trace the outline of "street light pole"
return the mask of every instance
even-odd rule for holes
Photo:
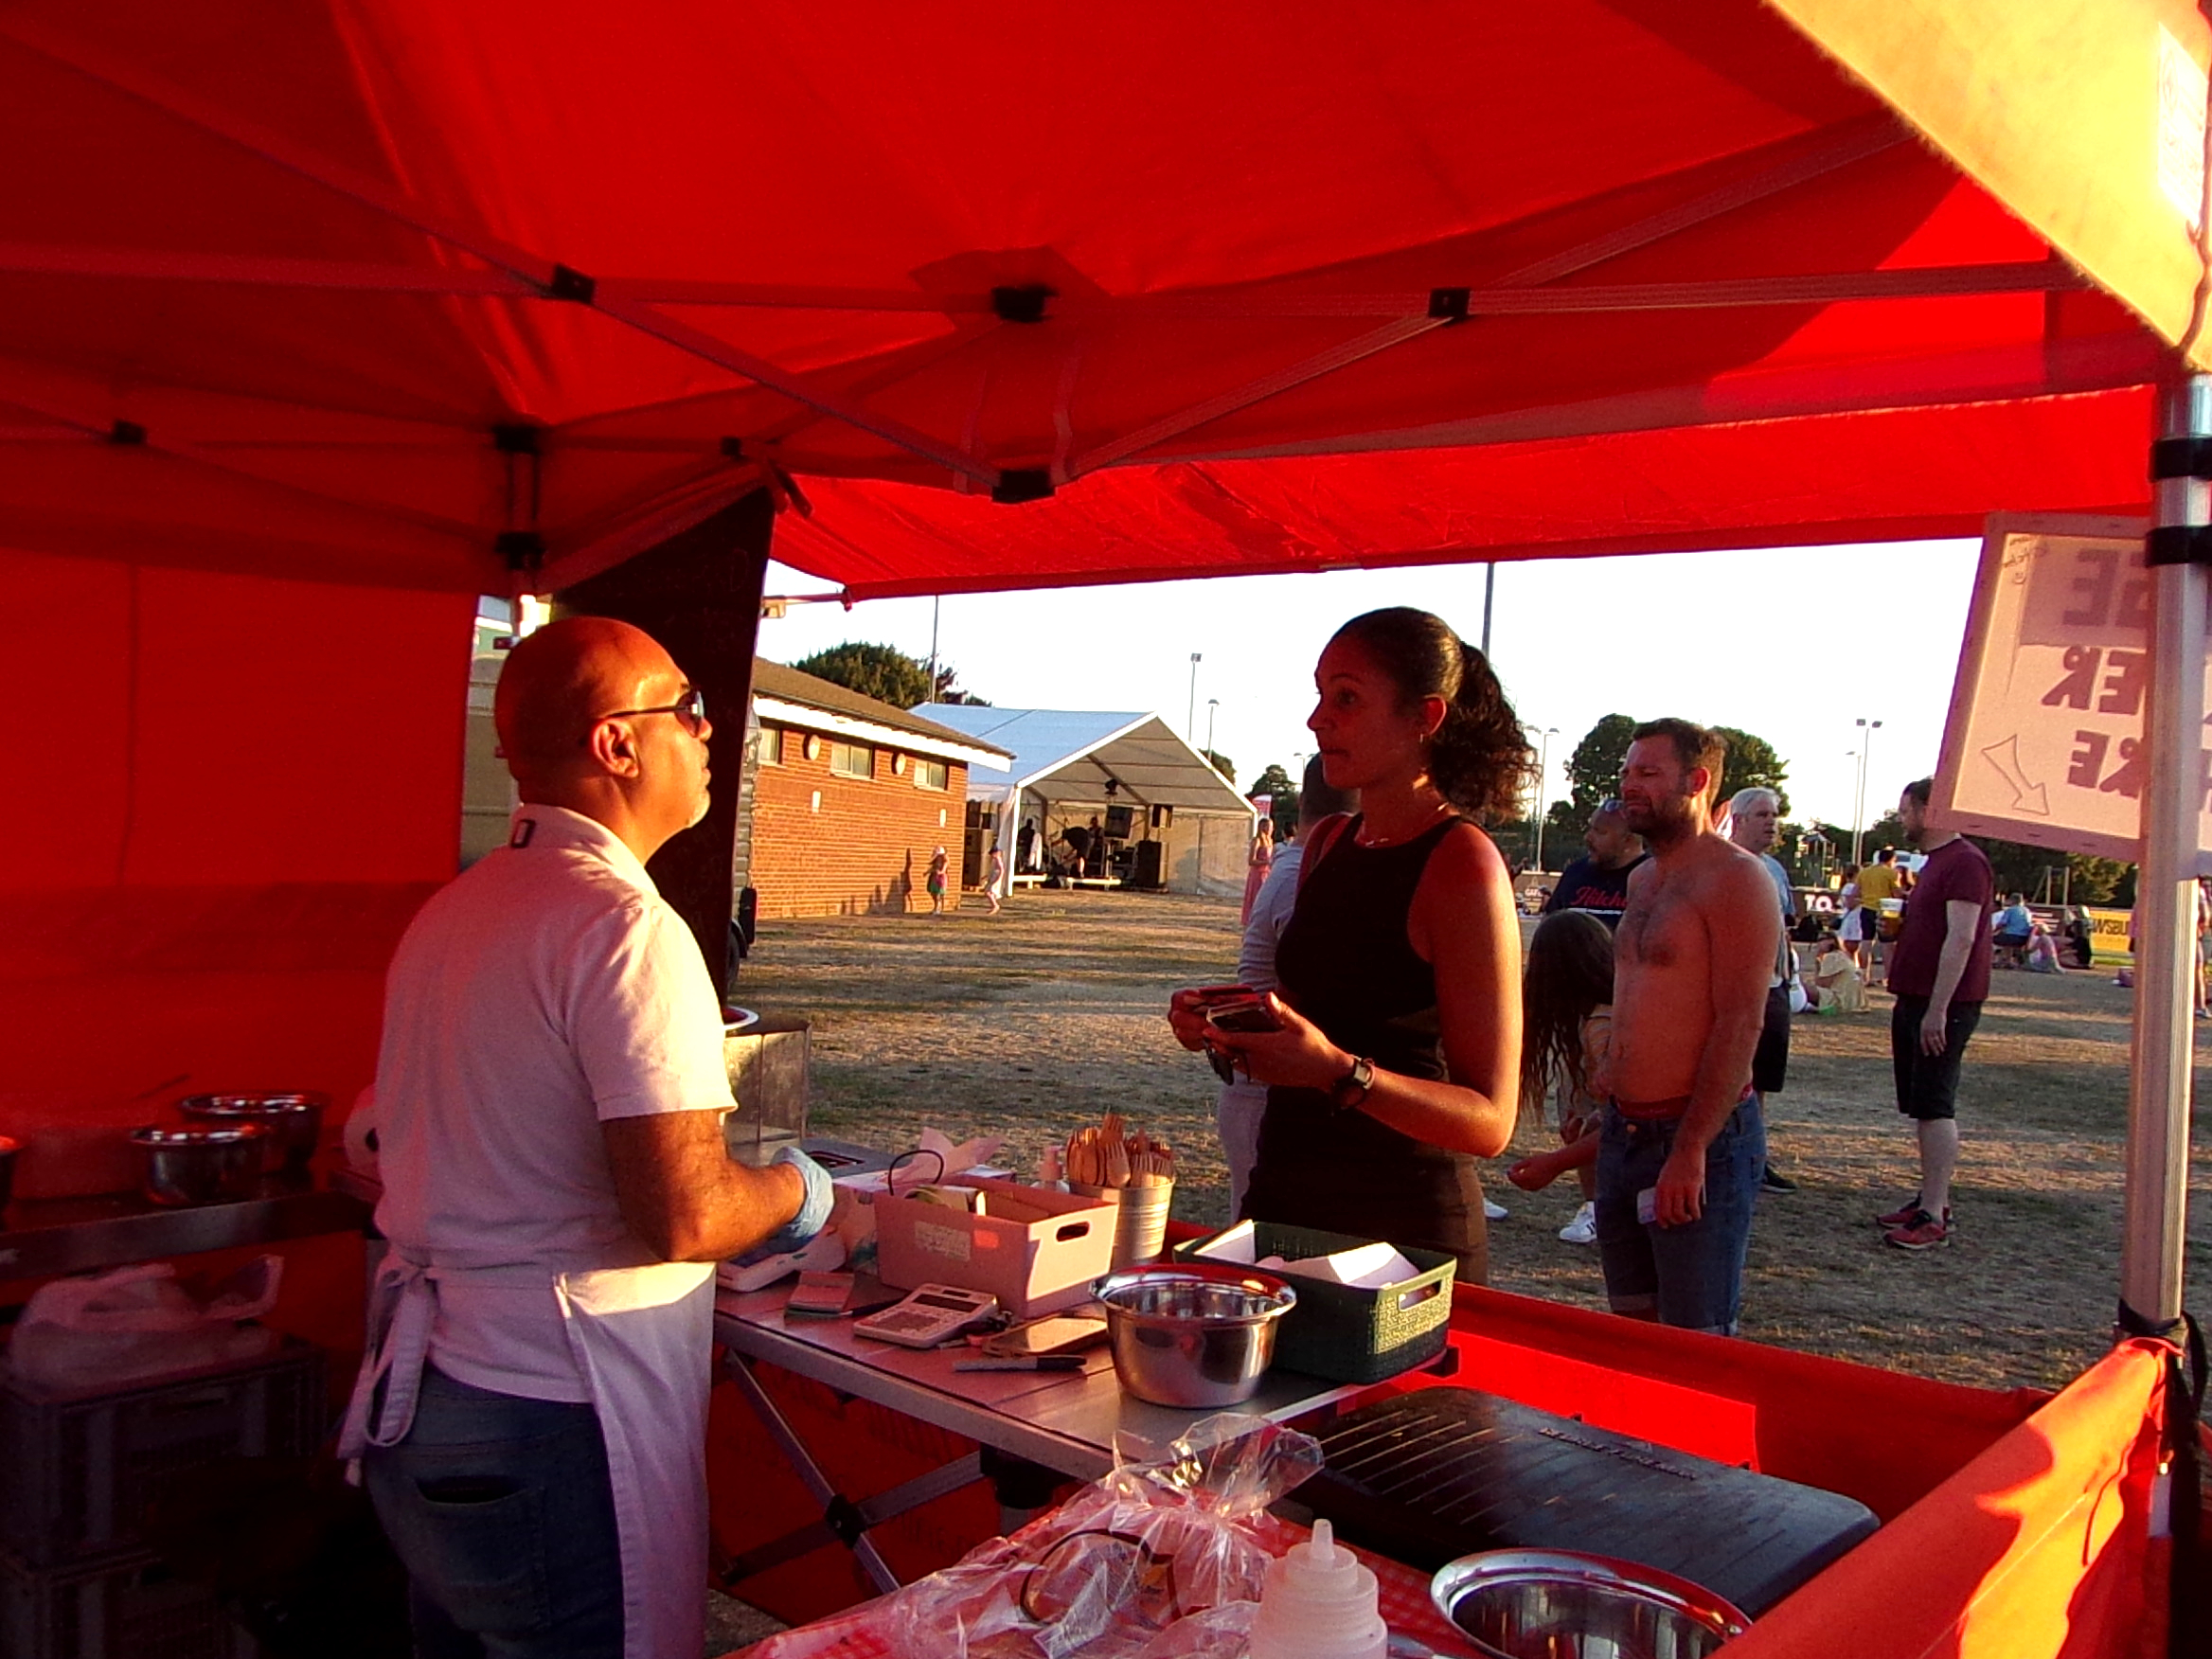
[[[1202,660],[1202,653],[1193,651],[1189,658],[1191,666],[1189,698],[1186,713],[1186,741],[1195,741],[1195,691],[1199,667]]]
[[[1540,740],[1540,759],[1536,784],[1535,824],[1533,867],[1541,873],[1543,869],[1543,845],[1548,772],[1548,740],[1551,736],[1559,735],[1558,728],[1542,728],[1538,733]],[[1528,727],[1533,732],[1538,728]]]
[[[1214,760],[1215,722],[1219,705],[1219,699],[1208,699],[1209,717],[1208,727],[1208,740],[1205,751],[1209,763],[1219,765]]]
[[[1863,731],[1858,752],[1859,767],[1854,813],[1853,865],[1863,865],[1863,839],[1864,796],[1872,734],[1883,724],[1882,721],[1861,718],[1854,722]]]

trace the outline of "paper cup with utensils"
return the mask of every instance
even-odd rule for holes
[[[1137,1186],[1101,1186],[1070,1181],[1070,1190],[1081,1196],[1100,1199],[1117,1205],[1112,1263],[1115,1268],[1151,1263],[1158,1259],[1165,1250],[1165,1231],[1173,1194],[1172,1183]]]

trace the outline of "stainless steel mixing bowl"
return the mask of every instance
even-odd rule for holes
[[[178,1101],[178,1110],[187,1117],[212,1124],[262,1123],[270,1133],[264,1155],[270,1169],[302,1169],[315,1152],[329,1097],[315,1092],[263,1092],[191,1096]]]
[[[231,1124],[153,1125],[133,1131],[128,1137],[139,1155],[142,1191],[153,1203],[179,1206],[251,1197],[262,1173],[270,1130],[260,1121]]]
[[[1506,1549],[1475,1553],[1446,1564],[1432,1579],[1432,1600],[1487,1659],[1705,1659],[1751,1624],[1745,1614],[1708,1590],[1658,1570],[1577,1551]]]
[[[1211,1264],[1133,1266],[1096,1280],[1093,1293],[1105,1308],[1113,1363],[1123,1388],[1139,1399],[1168,1406],[1204,1407],[1233,1404],[1252,1397],[1272,1362],[1278,1322],[1295,1303],[1295,1293],[1284,1280],[1252,1270]]]

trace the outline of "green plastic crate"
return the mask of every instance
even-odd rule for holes
[[[1296,1291],[1297,1304],[1282,1321],[1274,1361],[1283,1367],[1331,1382],[1360,1383],[1378,1382],[1429,1363],[1443,1351],[1447,1342],[1456,1258],[1447,1253],[1399,1246],[1400,1252],[1420,1271],[1414,1276],[1378,1290],[1350,1287],[1293,1275],[1283,1275]],[[1253,1223],[1256,1258],[1280,1257],[1289,1260],[1329,1255],[1375,1242],[1360,1238],[1261,1221]],[[1175,1247],[1177,1260],[1199,1260],[1199,1251],[1222,1235],[1217,1233]]]

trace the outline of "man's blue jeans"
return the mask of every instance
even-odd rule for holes
[[[410,1575],[412,1613],[418,1659],[621,1659],[623,1621],[619,1545],[604,1442],[593,1406],[522,1399],[475,1388],[426,1367],[413,1427],[399,1446],[367,1449],[364,1479],[385,1532]]]
[[[1699,1221],[1667,1228],[1638,1221],[1638,1195],[1654,1186],[1674,1144],[1678,1121],[1638,1122],[1609,1104],[1603,1114],[1597,1163],[1595,1222],[1610,1305],[1616,1311],[1656,1317],[1668,1325],[1728,1335],[1737,1334],[1749,1232],[1767,1155],[1763,1121],[1756,1098],[1746,1098],[1730,1114],[1707,1150],[1704,1208]]]

